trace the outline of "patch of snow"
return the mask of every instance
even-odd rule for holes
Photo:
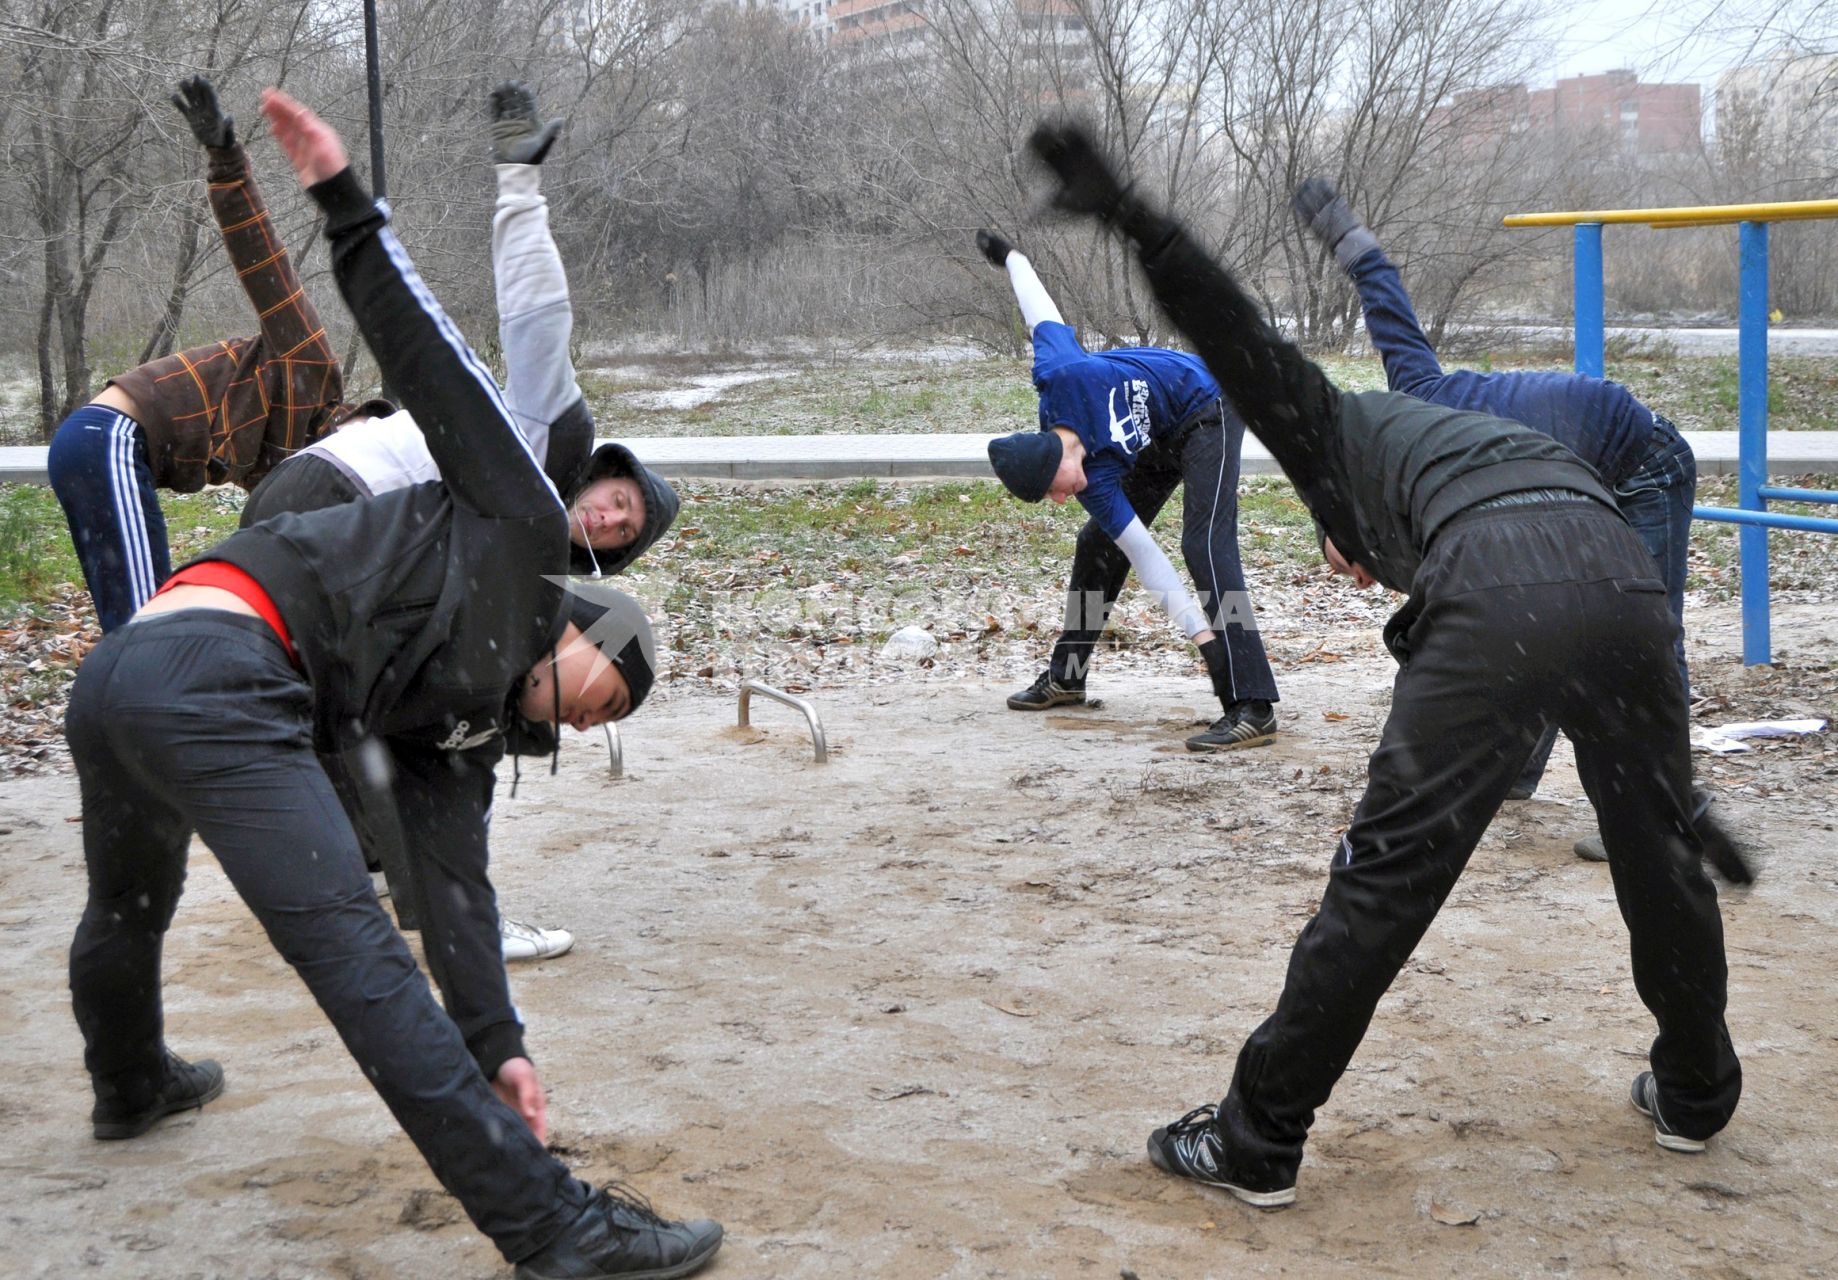
[[[786,368],[742,371],[698,376],[688,379],[688,386],[655,392],[635,393],[626,398],[640,408],[672,409],[690,409],[715,400],[727,389],[746,384],[791,376],[794,371]]]

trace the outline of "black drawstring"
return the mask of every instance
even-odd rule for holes
[[[552,751],[550,776],[556,776],[559,769],[559,753],[560,731],[562,720],[559,687],[559,651],[552,648],[552,659],[551,674],[553,690],[554,724],[555,739]]]

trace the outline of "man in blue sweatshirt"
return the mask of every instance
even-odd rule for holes
[[[1690,689],[1682,633],[1687,548],[1697,481],[1695,457],[1676,427],[1616,382],[1579,374],[1550,371],[1482,372],[1444,369],[1420,325],[1398,271],[1371,233],[1328,179],[1313,177],[1298,186],[1292,202],[1299,219],[1327,246],[1358,289],[1369,340],[1384,362],[1389,388],[1435,404],[1486,413],[1520,423],[1558,440],[1594,468],[1625,518],[1655,560],[1673,618],[1681,625],[1675,651],[1683,697]],[[1555,726],[1547,726],[1509,798],[1528,798],[1535,792],[1556,736]],[[1607,860],[1598,836],[1578,843],[1577,854],[1595,861]],[[1695,798],[1700,808],[1709,802],[1701,793]]]
[[[1077,499],[1090,516],[1077,538],[1066,599],[1064,624],[1045,672],[1006,701],[1011,709],[1029,711],[1085,702],[1085,682],[1095,646],[1131,569],[1203,656],[1222,714],[1208,729],[1185,740],[1189,751],[1214,752],[1264,745],[1274,739],[1276,687],[1245,588],[1237,541],[1237,489],[1244,427],[1202,361],[1187,353],[1140,346],[1087,353],[1060,314],[1026,257],[1000,236],[979,230],[976,244],[987,259],[1007,272],[1034,347],[1033,382],[1039,394],[1039,430],[998,438],[988,446],[992,466],[1009,491],[1025,501]],[[1189,596],[1172,565],[1147,531],[1177,487],[1184,487],[1181,550],[1200,599]]]

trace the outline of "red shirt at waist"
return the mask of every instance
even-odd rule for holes
[[[288,630],[272,600],[260,583],[238,566],[222,561],[203,561],[180,569],[154,593],[156,597],[181,584],[211,587],[227,591],[248,604],[273,631],[285,650],[290,662],[299,670],[300,663]]]

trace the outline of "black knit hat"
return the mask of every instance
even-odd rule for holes
[[[1049,430],[1016,433],[991,440],[988,445],[989,458],[996,475],[1013,495],[1028,503],[1039,502],[1048,494],[1061,461],[1064,447],[1058,433]]]
[[[648,695],[655,681],[655,641],[652,626],[640,603],[631,596],[593,582],[570,580],[567,584],[566,616],[582,633],[582,642],[594,644],[620,671],[630,689],[630,713],[636,711]]]
[[[601,552],[570,543],[571,572],[586,576],[611,576],[623,571],[668,530],[677,515],[680,505],[678,495],[663,477],[643,466],[628,447],[610,442],[600,446],[591,454],[565,496],[571,507],[582,491],[598,480],[609,477],[631,478],[638,485],[644,504],[644,522],[636,538],[627,547]]]

